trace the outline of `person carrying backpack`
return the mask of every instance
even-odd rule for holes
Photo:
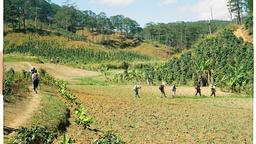
[[[39,82],[39,76],[37,72],[37,71],[36,69],[32,75],[33,91],[34,90],[37,94],[37,90]]]
[[[133,89],[134,93],[135,98],[136,97],[140,97],[140,95],[139,91],[141,88],[141,86],[137,84],[136,84]]]
[[[165,88],[165,83],[163,81],[162,83],[159,87],[159,89],[161,93],[161,98],[166,97],[167,97],[165,93],[164,86]]]

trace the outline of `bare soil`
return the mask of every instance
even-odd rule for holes
[[[40,104],[41,98],[40,94],[36,94],[32,89],[32,87],[29,88],[31,92],[29,93],[28,93],[27,97],[21,99],[16,101],[13,105],[13,103],[5,103],[4,106],[4,126],[12,128],[19,128],[19,127],[24,125],[24,124],[29,122],[29,120],[32,116],[36,110],[40,109]]]

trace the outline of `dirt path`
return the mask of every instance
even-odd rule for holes
[[[80,77],[85,77],[96,76],[100,74],[100,73],[95,71],[91,71],[75,68],[63,65],[59,65],[47,63],[43,64],[34,63],[26,62],[5,62],[4,64],[7,70],[8,69],[11,67],[13,67],[16,71],[27,70],[25,71],[30,71],[31,67],[33,66],[37,68],[37,69],[41,68],[45,69],[48,73],[58,79],[67,80],[71,81],[72,79]]]
[[[4,107],[4,111],[5,115],[4,120],[4,126],[10,127],[13,128],[17,128],[27,123],[32,116],[34,112],[38,110],[40,107],[41,96],[39,92],[39,94],[37,94],[32,90],[32,86],[29,88],[31,92],[30,92],[28,97],[27,98],[23,98],[20,100],[19,100],[14,104],[6,104]]]

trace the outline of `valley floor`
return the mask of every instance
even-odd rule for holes
[[[194,97],[195,91],[193,87],[177,87],[177,97],[171,98],[169,88],[167,91],[168,98],[160,98],[158,86],[142,86],[141,98],[134,98],[132,91],[133,85],[126,85],[110,84],[102,85],[97,83],[87,84],[82,81],[85,77],[95,78],[100,77],[100,73],[97,72],[75,69],[65,66],[49,64],[39,64],[24,62],[5,62],[6,67],[14,67],[15,70],[30,69],[30,64],[37,67],[42,67],[53,76],[57,78],[69,81],[68,86],[81,102],[87,107],[90,114],[94,117],[95,122],[91,127],[105,131],[112,130],[118,135],[127,143],[137,144],[138,143],[202,143],[252,143],[252,98],[247,98],[231,96],[227,93],[221,92],[217,89],[217,98],[209,97],[209,88],[203,88],[203,94],[208,96]],[[99,137],[100,133],[90,131],[71,125],[67,131],[68,135],[75,139],[77,143],[88,143]],[[104,83],[104,80],[100,82]]]

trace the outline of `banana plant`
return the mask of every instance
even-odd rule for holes
[[[239,93],[240,91],[241,86],[245,84],[246,83],[245,78],[246,75],[245,74],[243,70],[244,66],[241,66],[243,65],[237,67],[230,65],[229,66],[230,70],[229,68],[228,74],[223,76],[222,81],[226,81],[226,84],[231,87],[232,92],[238,91],[237,90],[236,88],[238,85],[239,89]]]
[[[209,63],[211,61],[207,60],[197,60],[195,63],[197,71],[196,71],[197,73],[198,81],[202,81],[203,86],[209,85],[210,83],[209,78],[210,76]]]

